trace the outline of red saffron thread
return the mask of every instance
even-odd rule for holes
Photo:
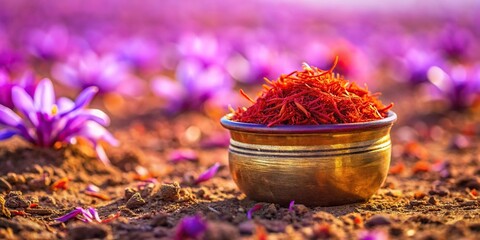
[[[361,88],[356,83],[347,81],[340,75],[333,72],[338,62],[338,56],[330,70],[322,70],[304,63],[302,71],[295,71],[287,75],[282,74],[276,81],[267,80],[260,95],[255,101],[240,89],[240,94],[253,104],[247,108],[239,108],[233,112],[232,120],[241,122],[263,124],[269,127],[276,125],[311,125],[345,123],[364,122],[376,120],[384,118],[388,115],[388,111],[393,107],[393,102],[385,107],[378,98],[379,93],[371,94],[367,87]]]

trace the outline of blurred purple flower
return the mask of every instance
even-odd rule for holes
[[[469,67],[459,65],[449,67],[446,73],[442,68],[435,66],[431,67],[428,71],[428,79],[432,85],[432,96],[435,98],[439,98],[445,101],[449,104],[450,109],[462,111],[468,109],[473,104],[474,100],[480,96],[480,65]]]
[[[262,203],[258,203],[256,204],[255,204],[252,208],[248,210],[247,214],[247,218],[250,219],[254,218],[253,217],[253,213],[254,213],[262,209],[263,208],[263,204]]]
[[[180,38],[177,47],[180,59],[196,59],[207,65],[212,64],[223,63],[227,56],[229,51],[228,46],[225,42],[220,43],[218,38],[210,34],[196,34],[188,32],[180,36]]]
[[[198,178],[195,180],[195,184],[198,184],[202,182],[207,181],[214,177],[218,171],[221,165],[218,162],[204,172],[200,174]]]
[[[96,86],[101,93],[113,92],[129,96],[138,96],[142,94],[144,89],[143,82],[131,74],[129,66],[126,62],[118,61],[114,55],[109,55],[99,56],[93,52],[88,52],[81,55],[71,55],[67,62],[55,64],[52,69],[52,75],[63,84],[70,87],[80,89],[84,89],[91,86]]]
[[[60,25],[54,25],[45,30],[38,29],[32,30],[28,37],[28,47],[32,55],[38,58],[49,60],[53,60],[60,59],[64,57],[68,54],[69,50],[69,39],[70,39],[68,31],[64,26]]]
[[[428,82],[428,78],[427,74],[430,68],[430,67],[442,64],[441,60],[435,52],[431,51],[416,49],[417,48],[412,48],[407,51],[402,59],[403,61],[406,73],[406,79],[410,83],[414,85],[421,83]]]
[[[198,156],[197,152],[191,149],[179,149],[171,152],[168,159],[170,161],[175,163],[183,161],[196,161],[198,160]]]
[[[12,94],[12,99],[15,107],[22,114],[20,116],[10,109],[0,104],[0,140],[4,140],[17,135],[38,146],[45,147],[51,147],[57,142],[66,142],[75,143],[77,137],[83,138],[93,145],[100,160],[106,164],[110,163],[102,147],[99,143],[102,139],[112,145],[118,145],[117,140],[103,127],[109,125],[110,121],[109,117],[103,112],[97,109],[90,109],[86,108],[98,90],[96,87],[89,87],[80,93],[75,102],[66,98],[61,98],[56,100],[52,82],[48,79],[44,79],[38,85],[35,91],[33,99],[23,88],[17,86],[13,87]]]
[[[358,239],[361,240],[387,240],[389,239],[387,234],[385,232],[381,231],[377,231],[373,230],[375,231],[363,231],[358,234]]]
[[[475,40],[474,36],[470,30],[454,24],[446,24],[443,29],[438,39],[438,47],[446,57],[454,60],[458,60],[463,59],[470,54],[471,48]]]
[[[34,76],[32,72],[25,72],[20,79],[15,80],[11,80],[9,76],[6,72],[0,70],[0,104],[9,108],[13,110],[14,106],[12,99],[12,87],[17,86],[23,88],[31,96],[33,96],[36,87],[35,80]]]
[[[115,52],[116,55],[119,60],[126,62],[132,66],[139,69],[157,66],[160,59],[159,54],[159,49],[157,45],[152,41],[146,38],[139,37],[135,37],[121,42],[117,48]]]
[[[196,215],[197,216],[188,216],[181,219],[177,226],[174,239],[176,240],[193,239],[199,239],[200,236],[205,232],[207,228],[207,224],[200,216]]]
[[[211,65],[205,66],[202,62],[193,59],[183,61],[177,66],[176,75],[177,81],[172,80],[165,76],[159,76],[152,81],[152,88],[154,93],[167,101],[167,108],[170,112],[175,113],[184,110],[201,109],[206,101],[213,99],[231,92],[233,85],[232,80],[220,65]],[[218,106],[225,107],[225,101],[216,102]]]
[[[4,40],[7,36],[0,32],[0,38],[2,38],[2,40],[0,40],[0,70],[11,72],[16,70],[22,66],[24,62],[22,57],[20,53],[13,49],[8,42]]]

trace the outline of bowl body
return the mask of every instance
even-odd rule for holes
[[[383,119],[369,122],[342,124],[286,126],[267,127],[264,125],[236,122],[229,120],[232,115],[227,115],[221,119],[221,124],[230,131],[231,137],[229,151],[229,164],[232,177],[239,188],[252,200],[277,203],[287,205],[292,201],[310,206],[329,206],[353,203],[367,200],[378,190],[386,178],[390,164],[391,150],[390,130],[397,117],[394,112],[389,112],[388,116]]]

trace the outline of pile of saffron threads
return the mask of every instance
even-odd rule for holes
[[[387,116],[389,109],[393,107],[393,102],[385,107],[378,98],[379,93],[371,94],[366,87],[362,88],[355,83],[347,81],[343,77],[333,72],[338,61],[337,57],[332,68],[328,70],[322,70],[304,63],[302,71],[295,71],[287,75],[281,75],[276,81],[265,80],[264,89],[256,100],[251,99],[243,90],[239,92],[254,105],[247,108],[243,107],[236,110],[230,109],[233,113],[232,121],[261,124],[269,127],[277,125],[312,125],[345,123],[366,122],[381,119]]]

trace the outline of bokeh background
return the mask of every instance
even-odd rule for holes
[[[480,38],[479,2],[474,0],[458,1],[361,1],[262,1],[192,1],[110,1],[20,1],[2,1],[0,9],[0,76],[12,82],[18,81],[25,72],[32,72],[38,78],[49,77],[63,89],[66,95],[77,93],[85,87],[93,85],[100,87],[107,109],[118,115],[129,106],[137,111],[144,109],[161,109],[167,114],[176,114],[191,110],[205,112],[215,117],[228,112],[227,105],[237,106],[247,104],[238,98],[238,89],[245,88],[254,94],[259,90],[264,78],[275,79],[281,74],[300,69],[302,62],[325,69],[330,67],[336,55],[340,60],[336,70],[352,81],[368,85],[373,92],[382,91],[384,101],[411,101],[428,106],[420,109],[439,112],[468,111],[475,108],[480,90]],[[141,104],[146,99],[155,99],[154,104]],[[396,105],[401,112],[402,104]]]

